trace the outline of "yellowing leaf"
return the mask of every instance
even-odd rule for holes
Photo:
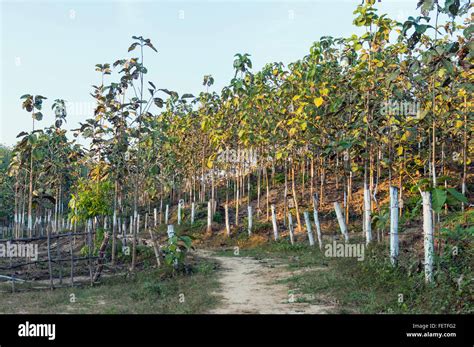
[[[210,170],[213,166],[213,162],[212,158],[208,158],[207,165],[207,166]]]
[[[314,104],[318,107],[319,107],[323,104],[324,100],[322,97],[318,97],[314,99]]]
[[[303,112],[304,106],[305,105],[301,105],[296,111],[295,113],[298,115],[299,115]]]
[[[329,89],[328,88],[324,88],[320,90],[321,97],[322,96],[327,96],[329,92]]]
[[[301,95],[296,95],[291,99],[294,101],[296,101],[301,98]]]
[[[418,119],[422,119],[427,115],[429,111],[428,109],[422,110],[419,109],[417,112],[417,117]]]

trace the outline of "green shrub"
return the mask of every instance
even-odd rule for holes
[[[192,237],[187,235],[179,235],[177,232],[174,236],[169,239],[169,243],[163,248],[163,252],[165,255],[165,262],[167,265],[172,266],[176,270],[184,269],[187,253],[192,247]]]

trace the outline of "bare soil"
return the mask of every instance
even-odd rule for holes
[[[317,305],[301,302],[301,297],[292,293],[282,281],[297,272],[288,271],[284,265],[276,263],[272,260],[258,260],[247,257],[236,256],[232,257],[218,256],[209,251],[199,250],[198,255],[202,257],[214,259],[220,263],[221,267],[218,273],[218,279],[220,283],[220,290],[214,294],[222,298],[221,303],[218,307],[207,312],[213,314],[323,314],[330,313],[335,309],[331,306]],[[311,269],[323,271],[325,269]]]

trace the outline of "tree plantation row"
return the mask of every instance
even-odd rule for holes
[[[200,95],[180,94],[147,80],[148,69],[143,62],[158,51],[150,39],[135,35],[128,50],[133,57],[96,65],[98,80],[90,92],[95,102],[95,112],[68,135],[63,126],[67,118],[66,100],[55,99],[50,106],[55,119],[51,126],[40,128],[47,97],[28,93],[21,97],[22,106],[32,119],[32,128],[21,132],[13,151],[3,147],[0,213],[13,238],[34,237],[43,232],[58,233],[94,223],[110,231],[112,264],[117,256],[119,234],[132,233],[131,270],[135,269],[137,240],[140,232],[150,233],[154,244],[154,228],[164,223],[169,225],[172,212],[176,212],[176,223],[181,225],[186,210],[186,219],[192,226],[198,219],[207,218],[207,231],[213,232],[212,224],[217,222],[228,235],[241,229],[251,235],[257,223],[269,223],[276,241],[280,227],[288,230],[291,243],[295,233],[306,232],[311,245],[323,245],[319,214],[324,213],[336,221],[344,240],[349,242],[349,232],[361,232],[367,245],[375,241],[373,234],[390,234],[390,262],[397,265],[399,224],[413,222],[424,236],[424,268],[427,283],[433,281],[433,257],[443,252],[441,223],[454,214],[462,214],[462,233],[473,234],[467,222],[472,209],[469,203],[472,189],[472,104],[474,43],[471,5],[469,1],[419,0],[420,15],[398,22],[378,12],[374,0],[368,0],[354,10],[354,26],[363,29],[361,34],[343,38],[322,37],[311,46],[309,54],[290,64],[270,63],[254,72],[250,54],[235,54],[233,65],[234,77],[220,92],[212,91],[214,77],[205,75]],[[175,235],[172,229],[168,235],[176,247],[168,246],[170,252],[179,247],[190,248],[191,240],[185,234]],[[77,136],[86,139],[86,146],[76,143]],[[44,223],[55,225],[42,230]]]

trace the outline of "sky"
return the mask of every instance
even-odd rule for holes
[[[68,115],[66,128],[73,129],[90,116],[93,106],[91,94],[93,84],[100,84],[100,74],[94,70],[95,64],[112,63],[118,59],[136,56],[127,52],[134,35],[150,38],[159,53],[148,50],[143,61],[149,72],[145,80],[151,80],[158,87],[196,95],[203,90],[202,81],[205,74],[212,74],[216,82],[211,90],[220,91],[233,77],[233,56],[237,53],[250,53],[255,72],[269,62],[282,62],[286,65],[307,55],[312,44],[322,36],[346,37],[363,30],[352,25],[353,12],[361,0],[248,0],[134,1],[130,0],[68,1],[24,1],[0,0],[0,144],[15,145],[17,133],[31,129],[31,115],[21,108],[20,96],[27,94],[39,94],[47,97],[43,110],[44,118],[38,126],[44,127],[53,123],[52,101],[59,98],[68,101]],[[416,0],[386,0],[376,4],[380,14],[387,13],[392,18],[402,21],[411,15],[417,16]]]

